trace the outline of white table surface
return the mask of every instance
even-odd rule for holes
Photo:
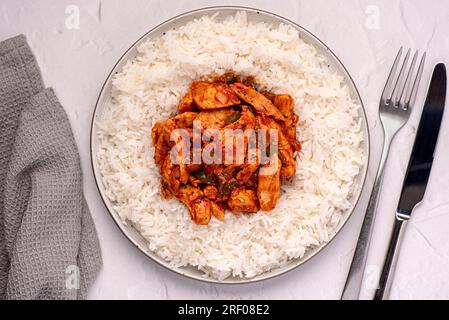
[[[368,265],[366,281],[362,291],[362,297],[369,298],[372,293],[388,239],[401,186],[432,67],[438,61],[449,61],[449,2],[433,0],[395,1],[388,0],[306,1],[284,0],[243,1],[109,0],[46,0],[36,1],[0,0],[0,40],[22,33],[26,35],[41,68],[46,85],[53,87],[68,114],[80,152],[84,178],[85,194],[97,228],[102,250],[104,265],[89,293],[90,299],[334,299],[339,298],[351,260],[380,155],[382,132],[377,118],[378,100],[396,51],[401,45],[427,51],[428,57],[418,102],[410,121],[394,141],[388,163]],[[359,89],[367,111],[372,141],[369,177],[360,202],[353,216],[341,232],[326,249],[307,263],[283,276],[257,284],[232,286],[207,284],[184,278],[161,267],[139,252],[121,233],[105,209],[96,188],[90,164],[89,137],[91,118],[96,99],[107,74],[120,56],[137,38],[156,25],[173,16],[195,8],[223,4],[230,5],[244,5],[272,11],[296,22],[311,31],[327,44],[345,64]],[[424,202],[414,213],[408,225],[395,276],[392,297],[397,299],[438,298],[449,298],[449,112],[445,114],[431,177]],[[66,20],[72,11],[66,7],[73,4],[79,9],[79,29],[67,29]]]

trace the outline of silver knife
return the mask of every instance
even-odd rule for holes
[[[380,300],[386,298],[390,293],[392,281],[394,271],[398,255],[398,251],[404,230],[405,222],[409,220],[414,209],[418,205],[422,202],[432,167],[434,153],[436,146],[444,110],[447,84],[446,69],[444,63],[438,63],[434,68],[426,99],[415,140],[402,189],[389,246],[380,278],[379,286],[375,293],[374,300]]]

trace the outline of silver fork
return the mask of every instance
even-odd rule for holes
[[[384,172],[384,168],[389,152],[392,140],[396,134],[405,124],[409,118],[411,111],[410,111],[415,101],[421,76],[423,71],[426,53],[423,54],[417,71],[412,84],[412,77],[418,55],[418,51],[415,52],[409,67],[408,65],[411,49],[408,50],[404,60],[397,76],[399,63],[402,55],[403,48],[401,47],[395,59],[380,100],[379,109],[380,118],[384,133],[384,142],[381,159],[373,188],[366,211],[353,259],[341,298],[345,300],[359,298],[368,251],[370,241],[374,223],[376,210],[380,188],[382,183]]]

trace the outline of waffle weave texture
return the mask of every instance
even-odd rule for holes
[[[24,36],[20,35],[16,37],[0,42],[0,299],[83,299],[102,264],[99,244],[94,224],[83,195],[80,159],[68,118],[52,89],[45,88],[39,68]]]

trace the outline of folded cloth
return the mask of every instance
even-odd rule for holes
[[[88,288],[101,266],[101,255],[94,224],[82,192],[82,179],[79,155],[66,113],[51,89],[45,89],[38,66],[24,36],[20,35],[16,37],[0,42],[0,299],[84,299]]]

